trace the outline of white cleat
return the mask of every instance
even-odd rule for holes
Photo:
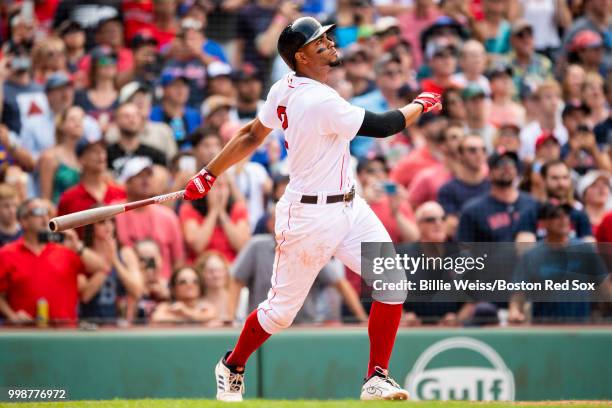
[[[233,371],[224,364],[225,357],[218,362],[215,368],[216,385],[217,387],[216,399],[220,401],[229,402],[239,402],[243,401],[244,387],[244,367],[241,367],[241,372]]]
[[[371,377],[367,379],[362,387],[362,390],[360,398],[362,400],[409,400],[409,393],[398,385],[392,378],[388,376],[388,371],[376,366],[375,372]]]

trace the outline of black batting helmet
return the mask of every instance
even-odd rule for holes
[[[322,26],[317,20],[311,17],[302,17],[297,19],[292,23],[285,27],[280,36],[278,41],[277,48],[279,53],[283,59],[290,68],[295,69],[295,54],[300,48],[317,39],[327,32],[335,28],[335,24]]]

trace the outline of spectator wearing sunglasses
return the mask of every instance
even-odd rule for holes
[[[203,284],[200,275],[191,267],[183,267],[176,270],[172,275],[170,281],[171,301],[159,304],[153,313],[152,318],[152,322],[157,323],[206,323],[216,318],[217,313],[212,305],[202,299],[203,291]]]
[[[33,323],[37,316],[37,303],[44,301],[48,303],[49,322],[59,324],[75,324],[77,317],[78,291],[77,281],[78,275],[85,274],[104,273],[107,267],[101,258],[78,239],[75,232],[70,230],[60,235],[51,235],[48,230],[51,206],[48,201],[36,198],[27,200],[18,207],[17,217],[23,229],[24,236],[0,249],[0,311],[11,323]]]

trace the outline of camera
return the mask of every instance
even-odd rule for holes
[[[65,234],[60,232],[59,232],[43,231],[45,232],[40,232],[38,235],[38,239],[40,243],[63,243],[65,240]]]

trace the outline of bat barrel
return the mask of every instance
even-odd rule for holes
[[[125,207],[122,203],[116,205],[106,206],[73,213],[51,219],[49,225],[50,230],[54,232],[58,232],[98,222],[108,218],[112,217],[125,211]]]

